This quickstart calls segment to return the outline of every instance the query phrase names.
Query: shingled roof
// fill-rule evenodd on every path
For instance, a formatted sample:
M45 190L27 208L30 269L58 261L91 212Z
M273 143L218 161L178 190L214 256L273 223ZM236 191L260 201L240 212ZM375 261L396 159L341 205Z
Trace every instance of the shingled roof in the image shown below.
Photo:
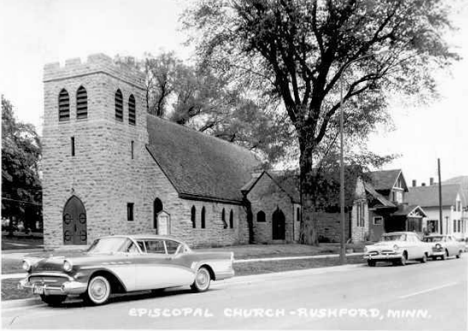
M409 188L409 191L406 196L406 201L410 204L418 205L424 207L432 207L439 206L439 196L438 185L427 186L413 187ZM442 185L442 206L448 206L455 205L456 201L457 194L460 193L460 197L463 202L464 198L459 185L454 184L452 185Z
M394 204L379 193L376 191L372 185L366 182L364 182L364 187L367 193L369 194L375 199L380 202L382 208L383 207L396 207L395 204Z
M389 190L393 188L398 178L402 171L401 169L396 169L394 170L374 171L369 174L372 180L372 184L373 186L377 191L382 190ZM406 181L404 184L406 188ZM403 176L403 181L405 181L404 178Z
M241 203L243 198L241 188L252 179L251 175L261 164L251 152L241 147L223 140L207 135L186 127L164 120L152 115L147 115L147 124L149 136L149 142L147 149L178 192L181 198L204 199L223 202Z

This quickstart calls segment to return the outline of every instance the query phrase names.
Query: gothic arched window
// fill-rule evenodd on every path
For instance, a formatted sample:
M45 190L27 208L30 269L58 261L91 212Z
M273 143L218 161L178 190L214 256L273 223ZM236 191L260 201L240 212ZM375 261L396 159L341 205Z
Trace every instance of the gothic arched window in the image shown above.
M118 89L115 94L115 118L120 121L123 121L123 97L122 93L120 89Z
M77 119L87 118L88 105L87 94L86 89L82 86L80 86L77 91L76 102Z
M59 121L68 121L70 118L70 100L68 92L64 89L62 89L59 94L58 104L59 114Z

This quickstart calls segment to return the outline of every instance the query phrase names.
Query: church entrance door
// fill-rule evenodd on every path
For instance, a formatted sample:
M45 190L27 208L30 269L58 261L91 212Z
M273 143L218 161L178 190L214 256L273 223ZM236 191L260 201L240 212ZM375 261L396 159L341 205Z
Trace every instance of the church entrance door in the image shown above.
M285 217L283 213L280 209L278 209L273 213L272 224L272 228L273 232L272 237L273 240L284 240L285 238Z
M86 211L84 206L80 199L73 195L67 202L64 207L63 214L63 227L64 245L87 245L87 224Z

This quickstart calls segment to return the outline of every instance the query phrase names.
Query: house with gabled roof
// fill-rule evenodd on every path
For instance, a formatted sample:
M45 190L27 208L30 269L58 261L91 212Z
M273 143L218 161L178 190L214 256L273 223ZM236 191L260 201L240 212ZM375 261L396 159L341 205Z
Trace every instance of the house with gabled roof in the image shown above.
M439 186L431 178L430 185L415 186L417 182L413 181L414 186L410 187L407 198L409 203L421 205L424 209L427 215L424 226L429 233L437 233L450 234L456 237L461 237L466 238L468 232L465 211L467 204L466 198L462 188L459 184L443 184L441 187L441 193L442 220L440 220L439 197Z
M419 205L408 203L406 196L408 192L408 187L402 171L398 169L395 170L377 171L369 173L367 182L358 177L355 194L355 198L351 214L351 238L353 242L366 241L377 241L383 233L395 231L410 231L423 232L423 219L426 215L424 210Z
M298 235L298 222L300 215L299 199L269 173L261 170L261 164L250 151L231 143L147 114L143 74L133 69L116 64L102 53L90 56L85 64L79 59L68 60L63 67L58 63L46 65L44 69L45 104L43 134L43 207L45 248L51 248L66 245L86 245L102 235L150 233L175 236L193 245L225 245L255 242L292 242Z

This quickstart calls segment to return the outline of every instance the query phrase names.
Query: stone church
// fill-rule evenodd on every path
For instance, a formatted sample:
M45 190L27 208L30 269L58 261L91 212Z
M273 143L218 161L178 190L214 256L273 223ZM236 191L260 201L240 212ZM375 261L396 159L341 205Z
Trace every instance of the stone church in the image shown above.
M297 194L286 188L270 173L260 170L260 163L251 152L236 145L148 114L146 109L144 77L140 72L114 64L111 58L102 54L94 54L83 63L78 59L67 60L64 66L56 63L46 65L44 69L45 104L43 134L43 194L44 242L46 249L67 245L88 245L95 239L103 235L149 233L175 236L194 246L293 242L299 238L300 203Z

